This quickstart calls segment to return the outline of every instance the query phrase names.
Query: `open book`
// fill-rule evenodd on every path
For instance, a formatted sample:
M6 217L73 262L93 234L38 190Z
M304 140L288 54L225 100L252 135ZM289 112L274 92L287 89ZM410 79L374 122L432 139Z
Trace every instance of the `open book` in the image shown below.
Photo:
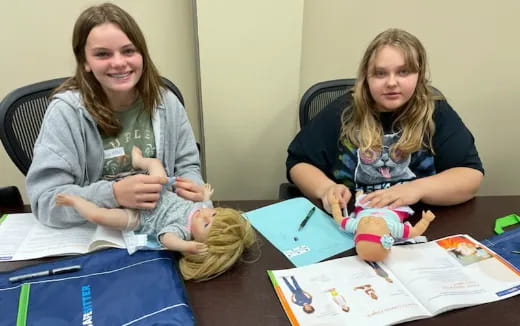
M489 249L467 235L455 235L427 243L403 246L394 246L389 256L382 262L369 264L356 256L341 258L292 269L267 271L275 290L292 325L388 325L417 319L428 318L449 310L500 300L520 294L520 272Z
M12 214L2 217L0 227L0 261L9 261L33 259L42 257L81 254L109 247L126 248L124 240L121 231L86 223L82 225L65 229L58 229L45 226L38 222L35 216L31 213L23 214Z

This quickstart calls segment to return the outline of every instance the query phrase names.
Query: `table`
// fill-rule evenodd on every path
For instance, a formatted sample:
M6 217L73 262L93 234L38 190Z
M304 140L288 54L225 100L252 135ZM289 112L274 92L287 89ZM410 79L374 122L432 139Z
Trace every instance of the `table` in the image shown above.
M258 261L251 263L240 263L218 278L202 283L189 282L185 284L189 301L191 305L198 325L204 326L235 325L265 325L290 325L268 278L266 269L281 269L293 267L288 260L259 234L259 250L252 250L251 255L260 254ZM431 207L437 217L426 232L429 240L465 232L478 240L493 236L494 219L513 213L520 213L520 196L481 196L463 204L451 207ZM520 302L520 295L509 299L447 312L432 318L405 323L404 325L491 325L500 323L500 325L520 325L520 313L517 309ZM246 211L276 202L274 201L259 201L216 201L215 206L231 207ZM44 260L0 263L0 272L39 262ZM354 255L353 249L332 258ZM419 219L417 214L409 220L414 223Z

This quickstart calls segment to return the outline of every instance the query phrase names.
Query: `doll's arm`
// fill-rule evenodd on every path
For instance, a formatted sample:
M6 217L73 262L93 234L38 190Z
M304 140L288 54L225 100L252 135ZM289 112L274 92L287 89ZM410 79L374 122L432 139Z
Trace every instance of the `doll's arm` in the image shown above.
M409 237L413 238L414 237L421 235L425 232L431 222L435 219L435 215L429 210L427 211L423 211L422 216L422 218L412 227L410 227Z
M330 207L331 207L332 215L335 220L340 226L343 219L343 218L340 205L338 199L332 194L330 194L328 199Z
M187 241L179 238L178 236L171 232L166 232L159 237L162 244L168 249L174 251L185 252L191 254L195 254L207 252L208 249L206 244L200 242L194 241Z

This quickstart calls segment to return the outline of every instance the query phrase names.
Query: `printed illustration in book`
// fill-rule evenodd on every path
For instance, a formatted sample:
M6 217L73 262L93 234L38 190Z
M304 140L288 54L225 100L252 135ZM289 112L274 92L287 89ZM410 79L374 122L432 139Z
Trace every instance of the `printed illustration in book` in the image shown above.
M355 256L336 259L292 269L267 271L284 309L292 325L389 325L416 319L428 318L449 310L501 300L520 294L520 272L486 247L467 235L455 235L427 243L393 247L390 255L384 261L377 263L366 262Z

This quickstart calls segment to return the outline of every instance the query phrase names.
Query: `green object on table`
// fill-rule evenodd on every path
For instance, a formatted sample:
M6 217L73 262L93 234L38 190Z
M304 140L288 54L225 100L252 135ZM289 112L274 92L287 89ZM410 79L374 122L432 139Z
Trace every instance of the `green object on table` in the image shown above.
M30 287L30 283L25 283L21 285L20 292L18 308L18 312L16 326L26 326L29 300Z
M520 216L519 216L515 214L510 214L510 215L496 219L495 224L494 230L496 234L501 234L504 232L503 228L519 223L520 223Z

